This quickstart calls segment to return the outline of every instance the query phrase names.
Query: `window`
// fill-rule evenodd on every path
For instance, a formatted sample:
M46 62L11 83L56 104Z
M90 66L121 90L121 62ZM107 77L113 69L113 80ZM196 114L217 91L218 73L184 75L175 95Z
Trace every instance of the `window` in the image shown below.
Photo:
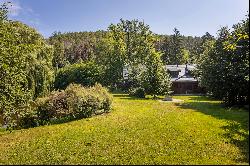
M177 78L179 74L179 71L169 71L171 77L173 78Z

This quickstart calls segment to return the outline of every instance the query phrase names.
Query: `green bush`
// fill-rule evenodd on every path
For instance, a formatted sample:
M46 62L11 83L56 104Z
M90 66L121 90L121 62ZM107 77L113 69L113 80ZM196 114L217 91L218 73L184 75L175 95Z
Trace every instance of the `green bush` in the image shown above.
M56 119L64 117L70 115L70 113L69 113L66 99L67 97L64 91L60 92L56 91L58 92L53 92L50 96L43 98L41 98L37 99L36 104L37 102L37 110L36 108L39 124L43 124L46 123L54 118Z
M99 66L98 66L93 62L88 62L86 63L79 63L67 66L58 70L57 75L56 73L55 81L54 85L55 89L65 89L69 84L74 83L80 84L86 86L92 86L96 83L101 81L101 70Z
M43 124L68 120L84 118L89 117L93 114L97 114L99 111L104 112L108 112L111 108L112 98L110 94L108 93L107 89L103 87L99 84L97 84L93 87L85 88L80 85L74 84L70 84L65 90L61 91L57 91L53 92L50 96L43 98L37 99L36 104L36 108L39 124L43 125Z
M99 84L95 84L95 86L89 87L84 87L78 84L70 84L65 90L59 91L54 91L48 96L42 98L38 98L33 102L31 102L26 106L17 110L13 110L10 114L5 113L4 116L0 116L0 120L9 123L4 123L8 129L16 129L33 127L41 125L56 123L60 123L77 119L86 118L91 116L94 114L104 113L110 111L112 102L112 96L109 94L107 89L103 87Z
M28 105L17 110L13 110L13 111L9 113L7 112L4 113L2 117L4 122L1 124L6 125L7 129L8 130L24 128L34 127L38 125L36 111L33 110L31 105L31 102L30 101Z
M140 88L133 88L129 90L129 94L130 96L134 96L140 98L145 98L145 90L144 89L139 87Z
M38 126L37 117L36 112L34 111L26 111L22 112L22 113L18 121L17 122L16 128L28 128Z

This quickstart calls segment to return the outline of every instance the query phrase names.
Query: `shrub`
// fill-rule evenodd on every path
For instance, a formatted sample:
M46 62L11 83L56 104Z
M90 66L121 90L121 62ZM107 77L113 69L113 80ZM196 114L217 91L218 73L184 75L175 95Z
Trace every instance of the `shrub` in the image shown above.
M144 89L139 87L140 88L134 88L129 90L129 95L134 96L140 98L145 98L145 90Z
M2 124L6 125L7 129L8 130L24 128L34 127L38 125L37 120L37 118L36 111L32 110L31 102L30 101L27 105L27 106L20 108L9 113L7 112L4 113L2 117L4 122Z
M66 99L67 97L64 91L61 92L57 91L55 92L54 92L49 96L44 98L40 98L36 101L37 103L37 108L36 108L39 124L44 124L53 119L56 119L61 118L67 116L71 115L70 114L68 110L67 102Z
M96 63L90 62L86 62L88 63L78 63L71 65L69 65L63 68L59 69L56 75L54 85L55 89L65 89L69 84L74 83L80 84L86 86L92 86L96 84L94 83L100 82L101 72L100 67L95 64Z
M31 111L26 111L22 112L21 116L18 121L16 127L17 128L26 128L39 126L38 125L36 112L34 111L29 110Z
M89 117L95 114L107 112L111 109L112 100L112 96L109 94L107 89L98 84L92 87L83 87L78 84L70 84L65 90L52 92L49 96L41 98L36 98L35 102L31 102L26 106L17 110L13 110L10 114L5 113L4 116L0 115L0 120L6 122L7 128L11 130L12 129L16 129L33 127L41 125L49 124L54 123L58 123Z
M98 111L107 112L111 109L112 98L110 94L108 93L107 89L103 87L99 84L97 84L93 87L85 88L80 85L74 84L70 84L65 90L61 91L57 91L53 92L49 97L41 98L36 101L37 105L36 108L39 124L43 125L47 123L63 121L68 120L84 118L89 117L93 114L96 114Z

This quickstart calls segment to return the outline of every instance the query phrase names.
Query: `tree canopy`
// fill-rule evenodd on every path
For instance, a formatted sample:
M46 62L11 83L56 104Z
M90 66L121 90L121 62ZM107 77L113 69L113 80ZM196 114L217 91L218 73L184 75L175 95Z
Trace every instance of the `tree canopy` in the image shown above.
M1 115L4 115L4 117L18 116L20 111L27 109L29 102L39 96L43 96L49 92L53 81L54 76L51 63L53 50L51 46L47 45L45 41L42 36L33 29L22 23L21 22L8 20L4 15L0 23L0 55L0 107ZM0 13L5 13L2 8Z
M205 87L214 97L224 100L226 104L231 105L241 104L245 104L249 102L248 85L249 87L249 17L247 19L233 26L233 31L230 32L228 28L226 27L221 28L218 32L218 36L214 42L208 42L207 45L208 46L204 51L201 62L198 67L200 73L200 77L201 85Z

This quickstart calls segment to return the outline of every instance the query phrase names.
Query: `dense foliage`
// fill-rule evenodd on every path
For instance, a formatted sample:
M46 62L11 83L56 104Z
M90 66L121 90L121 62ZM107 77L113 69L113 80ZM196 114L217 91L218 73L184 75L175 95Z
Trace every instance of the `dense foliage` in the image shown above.
M26 111L24 115L16 120L16 124L15 124L14 128L26 128L38 126L46 124L65 122L67 121L89 117L95 114L107 112L111 109L112 100L112 96L108 93L107 89L98 84L92 87L86 88L76 84L70 84L65 90L59 91L54 91L49 95L42 98L37 98L33 104L32 110Z
M182 38L180 33L176 27L174 30L174 34L169 37L167 36L164 38L162 50L164 54L162 55L162 59L165 64L180 64L187 63L184 61L183 46L183 38Z
M63 91L57 91L53 92L48 96L44 98L38 98L36 102L37 120L40 124L62 121L63 120L68 120L84 118L91 116L92 114L96 114L101 111L103 112L107 112L111 109L112 97L108 92L106 88L102 87L99 83L94 86L89 88L85 88L79 85L75 84L71 84Z
M226 27L221 28L218 32L218 37L214 42L210 40L207 44L207 48L202 56L202 61L198 66L201 85L205 87L214 97L223 99L227 105L247 104L249 101L249 96L248 92L249 86L249 17L247 19L233 26L233 31L230 32Z
M168 75L165 71L164 73L163 65L160 58L161 53L156 50L154 46L157 39L155 35L150 31L149 26L137 20L121 20L121 22L116 25L111 24L108 32L108 36L103 42L100 49L100 53L102 58L100 62L103 65L105 76L104 78L108 79L107 84L113 87L128 83L128 88L136 88L140 87L144 89L146 93L155 95L162 94L167 91L170 83ZM128 79L124 80L122 73L124 68L128 69L129 75Z
M59 68L63 67L68 64L78 63L80 61L91 61L96 59L99 58L99 54L97 52L97 45L101 39L105 37L106 33L105 31L98 31L94 32L76 32L68 33L54 32L50 38L48 39L48 43L54 46L55 51L54 52L53 61L53 65L55 68Z
M54 67L60 68L70 63L76 63L80 60L85 61L91 60L95 60L99 63L102 59L102 52L105 52L105 48L108 53L111 45L104 44L108 42L111 44L111 41L107 38L109 35L110 27L107 31L85 32L72 32L66 33L56 32L48 39L48 43L53 45L55 49L54 53L53 64ZM177 28L175 29L173 35L158 35L151 32L150 35L154 36L153 46L157 51L161 51L163 54L161 58L164 64L175 64L174 60L180 63L196 63L196 60L200 55L203 51L202 46L204 42L204 37L208 35L212 36L207 32L204 36L200 37L185 36L181 35ZM135 24L131 24L129 28L128 27L123 30L127 35L127 42L128 46L127 50L128 54L132 54L134 46L139 42L134 41L135 37L139 37L137 41L140 41L140 37L144 32L135 36L129 31L133 30L133 26L138 26ZM175 51L178 56L178 59L174 56ZM134 31L138 31L140 28L134 28Z
M65 66L65 67L59 69L56 74L55 78L55 82L54 85L55 89L64 89L71 83L75 83L80 84L86 86L91 86L98 82L99 82L103 81L101 79L102 77L101 68L93 62L82 62L74 64Z
M145 67L148 56L153 52L157 52L158 56L162 51L161 58L163 64L174 64L193 63L197 63L200 55L203 51L203 37L192 37L190 36L186 37L180 34L179 30L175 29L175 34L170 36L166 35L160 35L154 34L150 31L149 26L144 23L137 20L122 20L117 25L111 24L107 31L87 32L62 33L58 32L53 34L48 40L50 44L53 44L55 49L53 63L56 69L65 66L70 63L72 64L81 61L94 61L96 64L101 66L101 72L104 74L102 78L102 84L113 89L119 88L126 91L130 88L138 88L138 86L142 86L142 72ZM130 67L129 80L124 80L122 73L124 68Z
M203 52L203 45L205 41L209 38L214 38L207 31L206 34L201 37L197 37L187 36L181 35L179 30L176 27L174 30L174 34L172 35L157 35L159 39L155 44L155 48L163 53L161 57L163 63L169 65L184 64L188 63L189 64L196 64L199 62L197 62L200 56Z
M0 24L0 71L0 115L1 123L7 123L11 122L15 123L16 120L27 110L29 106L29 102L39 96L43 96L50 92L51 84L53 80L53 73L51 60L53 51L51 46L47 45L43 37L34 30L26 25L21 23L17 21L13 21L7 20L5 16L1 16ZM4 13L4 9L1 9L1 15Z
M156 95L167 95L165 94L169 93L171 84L169 76L164 67L163 64L160 59L160 54L156 52L152 52L151 54L146 60L145 70L142 70L141 85L145 90L146 94L153 95L156 97Z

